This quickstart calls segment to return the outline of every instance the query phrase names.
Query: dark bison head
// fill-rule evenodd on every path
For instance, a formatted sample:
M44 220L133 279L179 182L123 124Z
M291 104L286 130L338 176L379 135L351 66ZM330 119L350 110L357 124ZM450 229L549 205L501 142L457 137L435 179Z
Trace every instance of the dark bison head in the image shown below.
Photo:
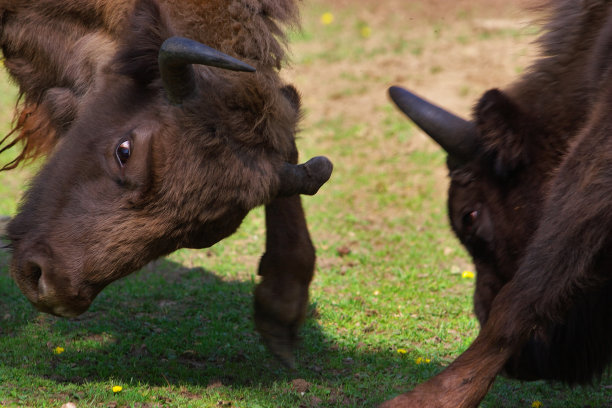
M448 155L447 162L451 179L448 200L448 213L452 229L473 258L478 274L474 298L475 312L481 324L487 320L491 302L502 286L512 278L522 257L528 240L536 229L548 179L559 158L553 154L539 154L539 141L546 140L546 129L538 128L537 121L530 118L504 94L496 89L485 93L476 107L473 121L466 121L401 88L392 87L389 94L400 109L444 148Z
M200 248L209 246L234 232L250 209L269 202L276 197L303 193L314 194L331 174L331 164L324 158L316 158L298 167L294 136L299 114L299 97L292 87L283 85L272 70L265 67L258 73L237 72L254 70L247 65L198 43L174 37L154 2L142 2L116 55L99 74L94 86L84 96L74 97L74 120L26 193L18 214L8 226L8 235L13 247L11 273L20 288L38 309L58 315L73 316L84 312L98 293L109 283L134 271L149 261L182 247Z
M474 298L474 311L481 324L487 321L493 300L504 285L512 279L538 226L549 183L568 145L562 132L549 130L541 118L532 116L529 111L518 105L506 94L498 90L492 90L485 93L475 107L473 120L466 121L401 88L393 87L389 91L392 99L401 110L443 147L448 154L447 164L449 168L450 182L448 197L448 214L452 229L469 252L478 271ZM507 362L506 374L526 380L541 378L560 380L572 383L590 381L593 372L602 372L606 365L600 349L608 346L593 342L594 338L608 339L602 334L609 323L592 320L604 315L592 311L605 302L607 286L599 295L577 301L568 316L562 321L534 333L528 344Z

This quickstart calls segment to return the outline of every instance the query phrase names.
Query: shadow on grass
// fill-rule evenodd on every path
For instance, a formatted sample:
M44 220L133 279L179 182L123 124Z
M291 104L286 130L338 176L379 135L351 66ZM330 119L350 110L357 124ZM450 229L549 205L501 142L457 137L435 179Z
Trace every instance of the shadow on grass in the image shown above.
M34 406L41 401L104 401L112 406L113 394L108 395L109 384L124 384L136 394L155 393L162 406L182 406L182 402L168 399L178 394L186 398L222 401L226 398L243 398L237 406L256 407L371 407L404 391L434 375L442 368L434 363L417 364L413 356L400 354L383 346L374 347L350 340L338 340L329 324L318 317L317 304L311 304L309 317L302 330L303 342L297 354L298 368L290 371L276 361L261 344L252 324L252 292L256 282L229 280L202 268L189 268L169 260L161 260L126 278L112 284L101 293L90 310L76 319L63 319L36 312L7 275L8 254L0 252L0 405ZM529 404L540 395L548 395L550 400L571 401L589 395L596 407L609 400L604 391L592 389L570 391L566 388L552 389L542 382L530 384L499 380L482 407L508 407ZM62 347L64 351L57 355L56 347Z
M194 386L203 393L221 387L262 389L262 393L272 394L278 382L284 382L299 391L300 383L293 384L292 380L299 379L309 386L319 387L329 398L323 405L372 406L390 396L390 389L399 393L415 382L433 375L439 368L432 364L419 366L389 350L373 350L358 344L340 345L328 339L317 321L316 303L311 305L310 316L302 330L303 342L297 354L298 370L288 370L274 359L261 344L252 324L252 294L255 282L226 280L202 268L188 268L167 260L161 260L124 279L112 284L100 294L88 312L75 319L63 319L35 312L7 275L8 256L0 253L0 383L18 383L20 377L55 383L80 385L89 383L113 381L150 387ZM62 347L65 351L56 355L56 347Z

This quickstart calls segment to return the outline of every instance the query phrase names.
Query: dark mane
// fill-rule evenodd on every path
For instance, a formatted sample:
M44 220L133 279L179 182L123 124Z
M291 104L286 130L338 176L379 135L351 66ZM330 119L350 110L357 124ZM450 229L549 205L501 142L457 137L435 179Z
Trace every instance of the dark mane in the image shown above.
M536 43L539 48L539 56L520 78L506 92L521 106L529 106L532 116L555 117L555 128L559 130L559 137L567 137L581 127L592 105L593 97L597 92L596 82L593 81L593 75L587 68L593 59L597 57L596 39L606 21L609 4L602 0L589 0L578 2L571 0L561 0L557 1L545 0L532 7L541 15L539 22L542 26L542 32Z

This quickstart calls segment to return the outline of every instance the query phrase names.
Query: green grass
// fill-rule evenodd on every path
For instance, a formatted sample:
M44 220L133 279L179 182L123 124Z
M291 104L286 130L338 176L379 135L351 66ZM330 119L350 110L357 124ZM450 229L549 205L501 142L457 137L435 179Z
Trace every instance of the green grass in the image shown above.
M332 179L316 196L303 198L318 257L317 273L312 285L309 316L303 329L297 370L287 370L268 354L252 327L252 297L258 260L263 251L265 234L262 208L252 211L236 234L206 250L180 250L107 287L98 297L89 311L77 319L61 319L35 312L8 275L9 254L0 252L0 406L58 407L69 401L80 407L370 407L407 390L439 372L468 346L480 329L472 313L473 280L462 278L461 271L472 268L468 257L450 231L446 217L444 155L427 142L419 142L416 130L387 103L359 121L347 116L339 109L306 124L299 143L303 158L325 153L336 164ZM328 9L319 3L304 11L304 34L293 34L292 42L307 46L325 36L337 36L326 49L294 56L294 64L331 64L346 61L367 61L368 56L382 52L380 46L358 37L355 9L333 10L340 27L320 28L317 18ZM542 382L527 383L498 379L481 407L531 407L533 401L541 401L544 407L594 407L611 406L608 376L598 385L574 389ZM13 214L32 168L0 173L0 215ZM373 35L397 40L386 43L384 52L403 58L419 58L427 44L413 39L399 40L401 33L374 28ZM8 132L15 92L3 76L0 81L0 131ZM379 87L384 92L381 80L364 70L343 73L345 80ZM339 92L338 98L359 97L365 88L359 86ZM479 42L477 33L465 41ZM122 391L114 394L112 387L121 385ZM466 19L472 12L460 13ZM444 33L450 29L435 26ZM1 164L10 154L0 157Z

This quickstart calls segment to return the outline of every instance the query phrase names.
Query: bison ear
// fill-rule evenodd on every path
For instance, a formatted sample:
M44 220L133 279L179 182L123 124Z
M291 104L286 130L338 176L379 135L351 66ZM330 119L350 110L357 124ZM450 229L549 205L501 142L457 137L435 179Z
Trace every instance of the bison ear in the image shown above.
M66 132L76 117L78 109L78 98L69 88L56 88L58 87L49 89L45 93L42 102L42 106L44 106L49 114L50 120L59 133Z
M526 143L528 128L526 124L533 126L534 122L512 101L503 93L496 89L486 91L475 108L475 115L477 129L486 159L490 161L494 171L500 177L508 177L516 170L529 163L529 155Z
M158 61L158 54L163 41L173 35L168 20L156 0L137 0L127 28L122 32L123 42L115 59L115 68L118 73L131 77L138 85L147 86L160 76Z

